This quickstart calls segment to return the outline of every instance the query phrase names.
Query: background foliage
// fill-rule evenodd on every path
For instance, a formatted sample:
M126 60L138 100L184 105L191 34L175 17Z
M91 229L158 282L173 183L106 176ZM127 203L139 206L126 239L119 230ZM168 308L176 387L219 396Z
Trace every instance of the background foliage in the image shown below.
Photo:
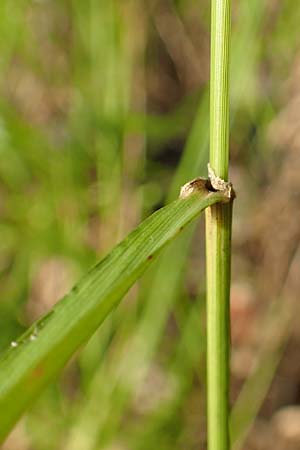
M48 310L94 262L103 256L147 215L178 195L179 186L193 177L206 174L208 142L209 23L210 9L208 0L147 1L137 0L60 0L20 1L2 0L0 7L0 90L0 284L1 288L0 345L2 350L35 319ZM232 312L232 375L233 435L237 441L258 412L258 416L246 441L240 440L241 449L299 448L299 386L299 332L292 319L299 313L295 298L299 288L300 189L299 38L300 4L287 0L242 0L233 4L231 164L231 177L238 195L234 210ZM21 421L3 448L18 450L78 449L97 450L199 449L205 447L205 304L203 223L190 226L131 291L122 304Z

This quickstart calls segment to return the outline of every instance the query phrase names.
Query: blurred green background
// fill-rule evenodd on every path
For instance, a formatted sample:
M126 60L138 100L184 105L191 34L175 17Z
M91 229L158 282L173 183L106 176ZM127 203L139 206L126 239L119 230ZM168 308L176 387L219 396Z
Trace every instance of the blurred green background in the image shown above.
M206 0L2 0L0 7L0 265L0 351L38 317L45 313L95 261L99 260L141 220L178 195L180 186L196 176L205 175L208 157L210 1ZM300 449L300 361L299 311L300 227L300 42L299 37L300 3L292 0L234 0L231 63L231 178L237 191L233 229L232 306L232 430L235 447L245 450ZM49 387L13 431L3 449L8 450L160 450L205 449L205 282L203 221L193 225L168 248L86 346L71 361L55 384Z

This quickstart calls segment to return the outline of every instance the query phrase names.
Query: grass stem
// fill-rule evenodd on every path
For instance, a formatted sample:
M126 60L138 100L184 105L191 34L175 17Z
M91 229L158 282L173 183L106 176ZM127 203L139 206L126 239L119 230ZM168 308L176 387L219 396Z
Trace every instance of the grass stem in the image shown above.
M232 200L227 204L218 204L206 209L206 254L207 276L207 382L208 396L207 403L208 425L208 450L226 450L230 449L229 436L229 367L230 345L230 279ZM212 0L211 45L211 73L210 96L210 164L216 175L226 181L228 180L229 146L229 48L230 40L230 0Z
M229 145L229 57L230 35L230 22L231 0L212 0L211 25L211 60L210 103L210 165L218 176L227 181L228 177Z

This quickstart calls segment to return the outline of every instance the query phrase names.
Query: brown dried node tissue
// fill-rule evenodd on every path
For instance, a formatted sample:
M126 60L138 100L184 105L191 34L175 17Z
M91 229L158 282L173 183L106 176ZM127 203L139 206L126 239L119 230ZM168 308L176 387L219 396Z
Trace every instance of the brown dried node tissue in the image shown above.
M179 197L183 199L186 198L194 192L198 192L202 190L205 190L213 192L218 191L222 192L228 199L235 199L235 194L231 182L227 182L222 179L216 175L214 171L208 163L208 179L203 178L199 177L187 183L181 187L180 193Z

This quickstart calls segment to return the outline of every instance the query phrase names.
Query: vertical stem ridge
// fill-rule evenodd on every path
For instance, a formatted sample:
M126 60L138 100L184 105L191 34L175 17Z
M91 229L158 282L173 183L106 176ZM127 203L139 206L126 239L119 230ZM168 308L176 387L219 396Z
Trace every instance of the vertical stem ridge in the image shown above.
M229 146L229 63L231 0L212 0L211 27L211 70L210 93L210 163L216 174L227 182L228 176Z
M208 450L229 450L230 446L229 439L229 367L230 345L230 279L231 243L232 201L227 204L216 204L206 210L206 254L207 276L207 384L208 444ZM231 0L212 0L211 33L211 77L210 100L210 164L217 176L227 181L228 177L229 151L229 57Z

